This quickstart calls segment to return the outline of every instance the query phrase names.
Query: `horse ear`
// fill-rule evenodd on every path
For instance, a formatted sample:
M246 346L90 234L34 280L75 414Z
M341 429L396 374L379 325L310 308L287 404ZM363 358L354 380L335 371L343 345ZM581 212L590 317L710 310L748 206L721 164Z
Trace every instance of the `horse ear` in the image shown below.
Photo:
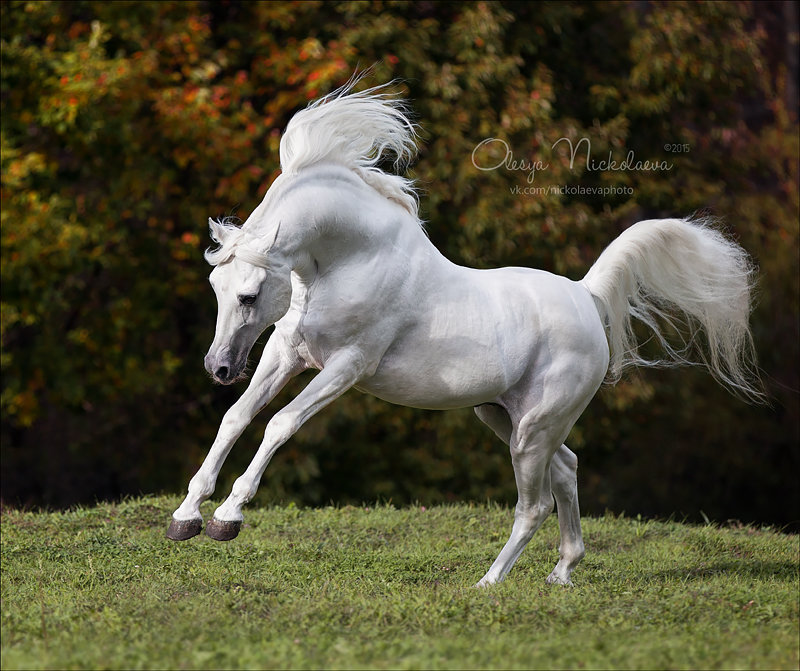
M209 227L209 231L211 239L216 243L220 245L224 244L224 239L226 232L225 228L220 222L216 221L209 217L208 221Z

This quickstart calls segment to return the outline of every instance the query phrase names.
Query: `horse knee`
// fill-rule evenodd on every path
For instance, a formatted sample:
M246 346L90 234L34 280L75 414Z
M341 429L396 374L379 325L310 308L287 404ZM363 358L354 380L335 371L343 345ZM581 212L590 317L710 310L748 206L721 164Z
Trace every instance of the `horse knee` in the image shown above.
M259 484L255 482L243 475L236 479L232 488L231 495L233 497L242 505L249 502L255 495Z

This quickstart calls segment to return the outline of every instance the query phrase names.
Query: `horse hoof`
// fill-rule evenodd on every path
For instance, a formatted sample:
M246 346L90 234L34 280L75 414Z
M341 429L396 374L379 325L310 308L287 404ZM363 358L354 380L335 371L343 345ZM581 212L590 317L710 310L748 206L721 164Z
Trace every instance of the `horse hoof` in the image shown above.
M202 529L202 519L181 520L177 520L173 518L166 533L166 538L176 541L182 541L187 540L201 533Z
M572 587L574 586L571 580L567 578L566 580L562 577L557 575L553 571L546 579L546 583L551 584L560 585L568 587Z
M229 541L237 537L240 531L242 523L241 521L222 521L212 518L208 523L206 527L206 534L213 539L219 541Z

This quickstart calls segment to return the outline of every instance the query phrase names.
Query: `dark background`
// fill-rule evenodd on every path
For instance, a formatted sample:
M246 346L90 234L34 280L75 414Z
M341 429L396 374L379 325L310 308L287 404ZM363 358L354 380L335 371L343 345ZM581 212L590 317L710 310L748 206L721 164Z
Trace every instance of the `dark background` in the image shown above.
M59 507L149 492L182 492L210 445L222 415L243 389L214 386L201 366L214 329L215 305L203 256L207 216L249 215L278 172L279 135L295 111L345 82L356 68L377 64L369 85L399 78L423 132L424 144L411 172L422 189L422 211L433 242L455 262L480 267L525 264L579 279L612 239L637 219L709 213L752 254L760 268L759 293L752 324L771 407L753 407L733 398L698 369L647 370L599 393L567 441L581 458L580 483L583 511L793 525L798 525L798 247L797 4L772 2L688 3L365 2L359 3L113 2L2 2L2 504ZM264 478L258 502L291 501L311 505L392 499L395 504L466 500L515 502L515 488L507 449L467 410L439 414L395 407L352 391L308 423L277 455ZM590 171L578 160L573 169L549 148L559 137L590 138L593 156L670 162L670 171ZM531 186L521 170L478 171L470 160L474 147L487 137L503 138L519 159L550 161ZM254 453L268 417L308 382L306 374L288 387L244 435L223 470L217 493L223 495ZM616 187L605 195L517 194L514 187Z

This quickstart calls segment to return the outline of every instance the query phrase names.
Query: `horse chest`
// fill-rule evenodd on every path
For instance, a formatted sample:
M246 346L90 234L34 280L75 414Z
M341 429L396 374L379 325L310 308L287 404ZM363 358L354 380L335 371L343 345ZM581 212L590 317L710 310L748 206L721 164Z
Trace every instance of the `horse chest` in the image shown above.
M290 344L292 348L308 367L319 370L323 370L330 356L343 346L352 342L352 335L342 332L341 326L334 321L325 320L321 315L303 310L286 316L281 325L282 334Z

